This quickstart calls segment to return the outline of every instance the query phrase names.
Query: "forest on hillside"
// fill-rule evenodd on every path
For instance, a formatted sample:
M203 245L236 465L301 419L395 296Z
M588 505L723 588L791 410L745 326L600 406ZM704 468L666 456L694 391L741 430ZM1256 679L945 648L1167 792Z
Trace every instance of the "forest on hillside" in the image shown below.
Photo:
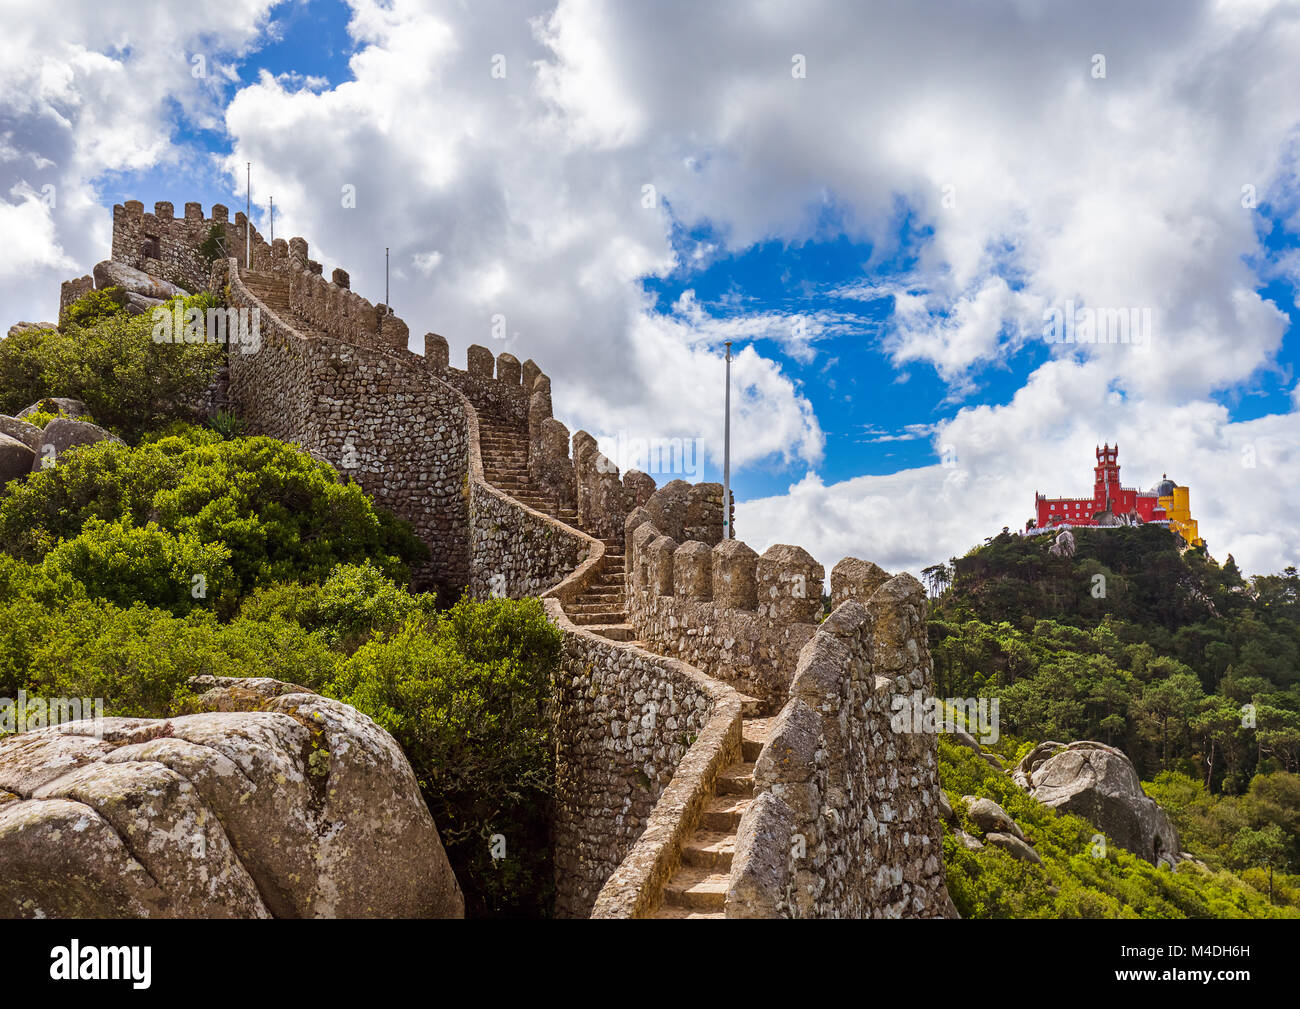
M1024 537L1003 533L959 558L924 571L932 596L929 630L939 697L998 697L1000 704L1001 751L1009 760L1041 740L1098 740L1118 747L1131 757L1147 789L1172 815L1188 850L1214 864L1240 870L1267 865L1293 874L1300 870L1300 577L1293 565L1280 573L1244 578L1230 555L1221 565L1201 549L1190 549L1162 526L1073 530L1074 551L1054 551L1051 536Z

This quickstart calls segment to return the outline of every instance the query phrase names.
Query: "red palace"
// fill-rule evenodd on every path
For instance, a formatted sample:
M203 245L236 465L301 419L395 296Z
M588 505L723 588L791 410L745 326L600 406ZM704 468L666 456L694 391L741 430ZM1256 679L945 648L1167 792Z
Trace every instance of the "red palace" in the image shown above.
M1150 492L1120 485L1120 466L1117 461L1118 445L1096 448L1094 494L1086 498L1050 498L1035 494L1035 526L1040 529L1062 526L1108 526L1156 523L1171 527L1191 545L1201 544L1195 520L1191 519L1188 498L1188 489L1165 477Z

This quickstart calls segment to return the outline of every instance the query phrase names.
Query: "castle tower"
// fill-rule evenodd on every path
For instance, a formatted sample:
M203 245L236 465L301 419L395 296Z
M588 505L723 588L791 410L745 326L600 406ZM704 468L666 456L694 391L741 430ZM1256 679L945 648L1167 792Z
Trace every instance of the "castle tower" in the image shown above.
M1120 484L1120 468L1117 461L1118 445L1112 447L1107 444L1096 450L1094 501L1098 510L1110 510L1111 502L1119 496Z

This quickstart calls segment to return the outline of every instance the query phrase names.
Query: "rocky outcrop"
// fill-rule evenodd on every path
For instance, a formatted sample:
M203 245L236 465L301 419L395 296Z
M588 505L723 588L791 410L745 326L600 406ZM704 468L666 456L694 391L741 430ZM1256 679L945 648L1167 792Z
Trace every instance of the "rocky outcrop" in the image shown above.
M1080 741L1068 744L1048 741L1038 745L1018 764L1012 779L1037 800L1056 809L1076 814L1086 819L1121 846L1154 864L1169 863L1176 858L1179 850L1177 834L1168 817L1155 801L1144 794L1132 763L1122 751L1098 742Z
M0 484L31 472L35 454L30 446L4 433L0 433Z
M32 460L31 469L34 472L48 465L56 464L64 452L77 447L96 443L104 440L121 441L116 436L92 423L60 417L50 421L44 429L40 445Z
M37 413L56 413L64 417L76 419L86 416L87 410L84 403L77 399L65 397L46 397L24 408L15 416L20 420Z
M12 324L7 335L11 337L17 334L34 330L57 330L56 324L49 322L29 322L23 321Z
M43 435L41 428L18 418L0 414L0 434L21 442L34 452L38 450Z
M391 736L350 706L275 680L200 678L198 712L165 720L121 718L75 722L14 735L0 741L0 917L462 917L463 899L409 764Z
M107 260L99 263L94 267L93 274L96 288L102 290L108 287L118 287L129 295L135 295L148 299L159 301L187 293L184 289L173 283L122 263Z
M993 831L985 834L984 841L1008 852L1017 859L1035 864L1041 864L1042 860L1038 852L1022 837L1014 834Z
M983 833L995 832L1009 834L1024 840L1024 834L1016 823L999 804L990 799L967 795L962 797L966 806L968 816Z

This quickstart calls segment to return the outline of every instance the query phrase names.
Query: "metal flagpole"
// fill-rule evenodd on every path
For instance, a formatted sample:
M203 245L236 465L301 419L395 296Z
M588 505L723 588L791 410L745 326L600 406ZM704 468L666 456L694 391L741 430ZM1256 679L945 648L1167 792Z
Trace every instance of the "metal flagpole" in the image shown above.
M270 218L269 224L270 226L270 242L274 244L274 213L273 196L269 196Z
M252 230L251 217L251 161L246 164L246 268L251 270L251 234Z
M386 246L385 253L385 305L391 310L389 286L389 248Z
M723 511L724 539L734 538L731 520L730 469L730 383L731 341L725 341L726 354L725 359L726 383L724 417L724 452Z

